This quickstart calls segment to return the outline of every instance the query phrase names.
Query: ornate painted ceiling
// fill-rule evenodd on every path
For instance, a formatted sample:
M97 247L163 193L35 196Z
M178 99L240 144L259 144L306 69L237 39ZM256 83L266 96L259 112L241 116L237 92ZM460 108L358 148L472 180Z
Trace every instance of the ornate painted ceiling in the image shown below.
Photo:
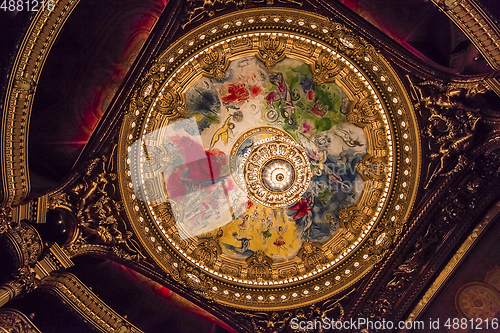
M298 321L349 320L424 321L439 317L491 320L500 313L500 295L497 281L499 258L480 259L486 252L495 253L494 222L498 219L500 88L498 80L500 32L497 25L498 6L489 1L375 1L206 1L83 1L60 1L50 10L10 12L6 28L15 33L2 35L5 42L2 126L2 211L0 227L0 255L6 263L0 271L0 330L16 322L36 331L160 332L167 325L180 332L293 332ZM58 311L47 313L45 303Z

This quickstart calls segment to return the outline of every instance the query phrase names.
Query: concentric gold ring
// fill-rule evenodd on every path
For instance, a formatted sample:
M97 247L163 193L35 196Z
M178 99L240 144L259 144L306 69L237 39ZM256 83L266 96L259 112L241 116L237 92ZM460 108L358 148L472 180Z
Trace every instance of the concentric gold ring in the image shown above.
M299 200L306 191L311 180L312 174L308 157L304 148L292 139L280 135L266 138L252 144L248 151L248 156L244 161L244 165L243 170L245 182L245 190L248 194L249 198L267 207L280 207L292 205Z

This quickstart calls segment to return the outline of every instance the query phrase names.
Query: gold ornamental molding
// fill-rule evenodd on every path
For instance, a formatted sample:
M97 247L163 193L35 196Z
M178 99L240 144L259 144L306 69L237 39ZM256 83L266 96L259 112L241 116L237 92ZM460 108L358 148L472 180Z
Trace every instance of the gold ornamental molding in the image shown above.
M156 60L135 91L122 125L118 148L118 175L124 207L136 235L149 254L163 268L164 273L207 299L238 308L268 310L298 307L331 297L351 286L369 272L398 238L413 206L420 176L420 137L414 110L404 86L394 70L373 46L340 24L309 12L280 8L241 10L219 17L187 33ZM263 203L284 199L286 190L305 180L310 182L307 192L288 206L259 204L245 195L245 186L253 186ZM304 162L295 151L290 161L279 156L292 152L276 134L284 131L305 150L311 171L301 173ZM249 157L254 165L244 164ZM255 178L245 179L253 171ZM259 142L269 142L260 148Z
M28 165L28 131L32 106L36 90L36 86L48 55L66 20L79 2L79 0L60 0L55 2L53 7L47 5L44 9L40 9L34 18L23 40L16 56L12 70L10 74L3 107L1 133L2 181L4 200L1 204L5 205L20 204L30 192L30 185Z
M500 70L500 30L496 24L480 6L476 0L432 0L465 34L475 46L494 70Z
M39 288L52 291L60 297L87 321L101 332L106 333L126 333L130 332L135 333L142 333L142 331L133 325L113 310L106 304L75 276L69 273L58 273L45 278L42 282Z
M118 151L120 188L125 208L135 233L148 252L171 277L200 295L226 305L250 309L270 310L303 306L340 293L369 272L398 237L413 205L420 175L420 149L419 132L408 94L393 69L374 47L340 24L311 13L280 8L268 8L242 11L217 18L189 32L157 59L135 93L122 126ZM267 140L269 151L260 153L250 170L263 182L262 186L278 194L261 193L263 200L279 200L279 191L288 186L287 170L299 167L303 162L284 163L278 156L288 148L281 148L276 134L283 129L307 151L313 179L307 193L290 207L275 207L271 211L251 200L239 201L238 190L242 183L259 186L244 177L249 174L241 170L245 158L252 158L252 149L259 150L258 143ZM356 190L345 182L339 167L354 150L360 152L350 174L363 186ZM221 101L215 109L192 103L216 99ZM198 201L199 186L210 187L211 194ZM230 214L228 222L220 223L222 214ZM339 206L332 200L333 193L337 193ZM336 155L337 164L329 162ZM274 185L264 180L269 176ZM317 129L310 135L310 126ZM336 100L337 106L327 104Z

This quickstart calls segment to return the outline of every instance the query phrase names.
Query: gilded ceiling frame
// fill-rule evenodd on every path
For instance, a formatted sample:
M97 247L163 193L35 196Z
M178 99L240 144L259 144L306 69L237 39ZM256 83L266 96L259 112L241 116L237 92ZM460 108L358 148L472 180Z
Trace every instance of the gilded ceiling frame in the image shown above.
M4 196L2 205L16 205L21 203L28 195L30 191L30 184L28 164L28 140L30 116L36 91L36 87L48 55L64 24L80 0L59 0L52 10L39 10L33 19L21 43L13 64L10 74L3 106L0 147L2 159L1 158L2 182Z
M135 92L121 130L118 150L120 187L126 210L135 232L149 253L162 267L165 272L179 282L203 296L231 306L269 310L296 307L330 297L349 287L370 270L400 234L415 199L420 171L420 146L419 133L413 107L403 84L387 61L368 43L340 24L311 13L281 8L267 8L242 11L220 17L193 30L176 42L155 62ZM245 54L254 54L271 67L295 49L295 58L316 59L318 81L334 80L348 91L356 90L356 83L346 84L350 71L364 73L367 84L375 89L373 107L359 103L348 115L349 121L363 127L377 128L387 122L382 116L371 115L369 111L379 105L390 118L387 136L394 146L394 159L402 169L396 170L386 204L374 208L383 214L368 238L363 239L330 264L306 277L285 279L280 282L285 288L269 285L264 289L255 286L257 282L247 282L241 278L234 280L220 274L210 273L207 267L192 264L193 259L167 242L162 233L174 219L168 205L158 205L153 209L141 198L147 198L139 176L139 148L131 148L133 143L144 139L144 135L154 132L185 111L184 87L202 75L210 77L222 77L228 64L225 54L231 54L233 45ZM328 62L323 52L326 48L330 46L334 55L338 52L339 66L324 67ZM341 218L347 223L354 223L360 210L347 210ZM168 224L155 226L155 215ZM376 143L377 135L371 134L370 139ZM137 160L126 158L137 153ZM371 116L375 122L367 121ZM357 255L350 255L351 250Z
M121 333L129 332L132 333L142 333L142 330L136 327L127 320L121 316L112 309L74 275L69 273L58 273L43 279L39 288L55 293L59 297L86 320L101 332L106 333L116 332Z

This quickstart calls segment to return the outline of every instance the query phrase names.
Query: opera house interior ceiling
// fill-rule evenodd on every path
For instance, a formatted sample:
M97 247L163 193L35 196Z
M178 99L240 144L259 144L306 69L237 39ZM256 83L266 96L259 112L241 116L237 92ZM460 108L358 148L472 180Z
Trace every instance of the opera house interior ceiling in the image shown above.
M500 328L500 122L500 2L494 0L25 0L0 2L1 161L0 214L0 332L180 332L388 332L499 332Z

